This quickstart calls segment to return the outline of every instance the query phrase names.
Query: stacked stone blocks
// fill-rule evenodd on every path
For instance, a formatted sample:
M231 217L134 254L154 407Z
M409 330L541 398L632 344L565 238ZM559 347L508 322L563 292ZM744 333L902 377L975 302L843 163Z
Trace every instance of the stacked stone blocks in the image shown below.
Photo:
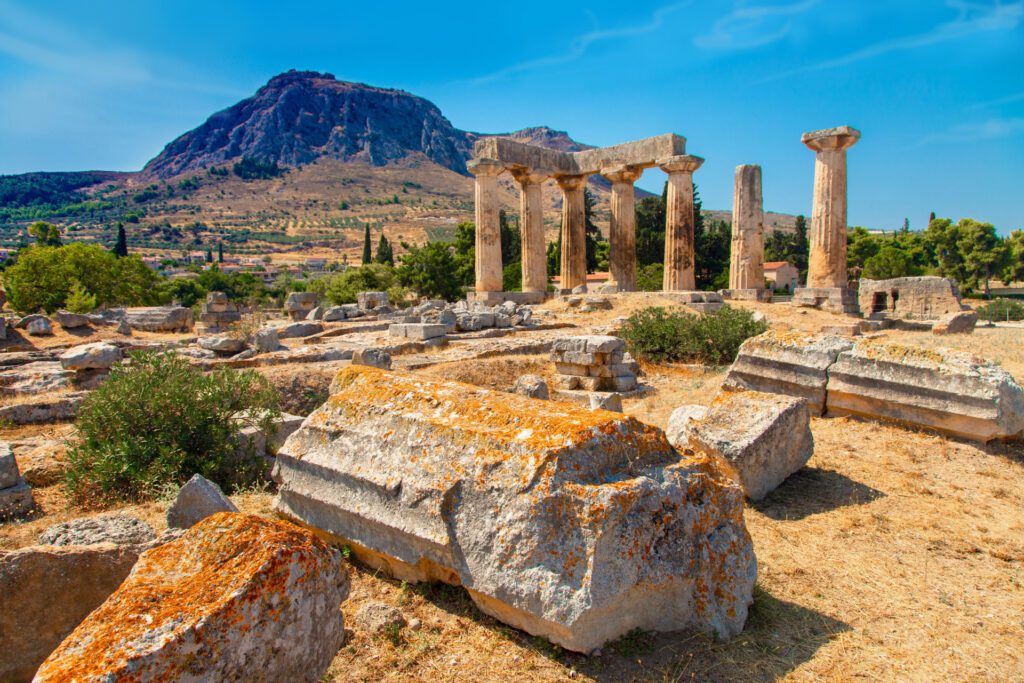
M558 388L564 390L609 391L623 392L635 390L638 386L637 379L638 365L625 350L625 342L618 337L594 335L564 338L555 341L552 346L551 357L557 373L555 381Z

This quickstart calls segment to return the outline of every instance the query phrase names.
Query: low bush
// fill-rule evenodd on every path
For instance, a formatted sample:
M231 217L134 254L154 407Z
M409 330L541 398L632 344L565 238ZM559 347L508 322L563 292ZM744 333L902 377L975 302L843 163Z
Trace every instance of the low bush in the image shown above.
M1019 321L1024 320L1024 306L1021 302L1010 299L1002 298L997 298L988 303L977 307L976 311L980 320L985 321Z
M138 500L152 497L169 484L184 483L196 472L230 490L243 483L258 469L255 459L239 453L238 428L249 423L269 433L279 413L277 391L259 373L222 368L206 374L190 365L187 360L173 353L141 352L133 355L130 362L115 367L110 377L82 403L77 422L78 435L68 450L69 468L64 479L71 497L82 503L102 504L118 500Z
M768 329L767 322L755 320L751 311L726 306L714 313L697 315L676 309L672 310L656 307L643 309L630 316L622 326L620 336L625 339L630 352L636 358L654 362L695 362L717 365L730 363L734 360L743 341Z

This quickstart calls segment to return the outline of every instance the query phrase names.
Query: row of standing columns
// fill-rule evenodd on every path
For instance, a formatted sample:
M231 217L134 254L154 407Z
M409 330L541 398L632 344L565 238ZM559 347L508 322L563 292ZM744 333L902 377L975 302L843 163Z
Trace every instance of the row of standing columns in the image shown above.
M663 290L682 291L695 289L695 234L693 174L704 160L689 154L657 160L657 165L668 174L664 273ZM488 159L474 159L467 166L475 177L476 267L476 289L478 293L501 292L502 280L498 189L497 178L506 168L499 162ZM619 165L600 170L600 174L612 183L610 234L610 282L620 291L636 290L635 184L646 167L641 165ZM545 292L547 288L546 255L541 184L549 177L525 167L507 168L520 188L520 220L522 240L522 288L524 292ZM563 195L560 274L562 289L569 290L586 283L586 217L584 191L589 174L553 176Z

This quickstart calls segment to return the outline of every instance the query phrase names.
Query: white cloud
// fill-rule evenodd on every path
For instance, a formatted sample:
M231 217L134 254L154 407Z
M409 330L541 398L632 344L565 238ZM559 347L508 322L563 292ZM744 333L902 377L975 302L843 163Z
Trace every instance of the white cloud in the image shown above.
M743 50L770 44L785 37L793 28L792 17L805 13L818 4L821 0L801 0L803 1L785 5L757 6L739 2L731 12L714 23L709 33L696 37L694 43L701 48L719 50Z
M926 136L920 140L916 146L922 146L937 143L957 143L976 142L993 140L1016 136L1024 133L1024 117L1013 117L1011 118L992 118L984 121L960 124L952 126L946 130Z
M551 66L573 62L582 57L590 45L598 42L639 36L656 31L663 26L666 15L692 3L692 0L685 0L660 7L654 11L650 20L642 25L601 30L597 29L573 39L567 52L526 61L503 68L490 74L472 79L472 84L482 84L520 73Z
M1024 18L1024 3L1020 0L1008 3L997 0L993 2L969 2L965 0L947 0L946 5L956 11L956 18L941 24L924 33L897 38L872 44L840 57L776 74L765 79L769 81L797 74L843 66L891 52L915 49L988 32L1014 30Z

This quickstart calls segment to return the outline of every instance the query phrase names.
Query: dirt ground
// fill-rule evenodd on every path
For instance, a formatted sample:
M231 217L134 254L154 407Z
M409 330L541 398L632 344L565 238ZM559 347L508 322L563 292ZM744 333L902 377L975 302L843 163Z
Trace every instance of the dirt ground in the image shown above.
M478 612L462 589L439 585L405 585L351 562L352 592L342 608L350 634L323 681L539 681L562 680L623 681L938 681L1024 681L1024 445L1018 443L984 446L925 432L853 418L813 418L816 447L810 463L758 504L748 504L745 517L759 563L755 600L744 633L725 643L694 633L635 633L606 646L600 656L579 656L510 628ZM711 401L725 374L720 368L644 366L646 392L625 401L625 411L662 428L676 405ZM926 347L955 347L993 359L1024 381L1024 329L980 328L971 336L935 337L929 333L884 332L886 338ZM431 366L418 372L498 389L507 388L524 371L549 376L553 370L543 356L517 356ZM0 527L0 550L29 545L49 525L81 515L55 485L35 490L42 510L34 519ZM355 625L354 614L368 600L399 606L407 619L419 619L419 629L404 628L395 639L363 633ZM288 392L319 394L335 369L279 366L267 373ZM837 318L815 311L804 313L785 305L741 304L765 311L772 323L812 330ZM570 320L599 327L659 298L618 303L613 311L569 315L557 302L544 305ZM232 497L242 510L271 515L272 491L251 490ZM168 498L124 509L162 529ZM44 437L53 427L0 428L0 440Z

